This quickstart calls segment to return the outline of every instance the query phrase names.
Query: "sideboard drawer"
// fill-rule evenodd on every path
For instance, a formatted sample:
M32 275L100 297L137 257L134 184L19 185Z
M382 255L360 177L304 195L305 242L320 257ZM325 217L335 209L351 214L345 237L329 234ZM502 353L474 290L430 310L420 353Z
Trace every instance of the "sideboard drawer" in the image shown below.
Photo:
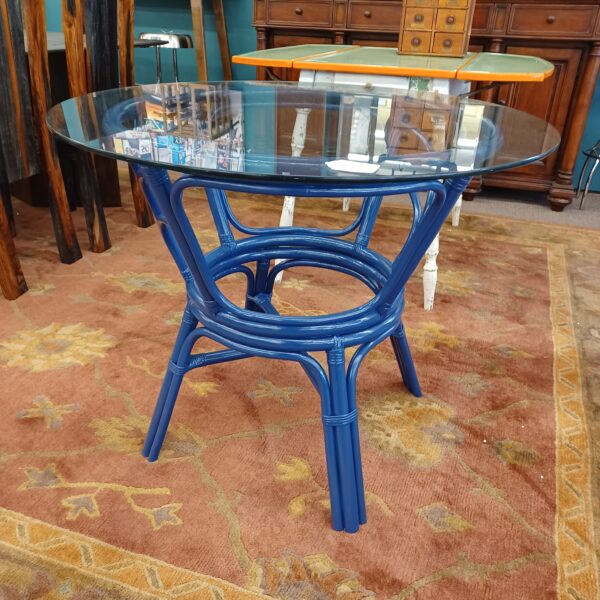
M434 123L438 121L443 124L443 128L447 133L448 129L450 120L450 111L444 111L437 109L426 109L423 114L421 126L422 131L433 131L434 127Z
M396 151L400 149L405 150L413 150L419 148L419 139L414 131L408 128L399 128L393 127L388 142L389 147L394 148Z
M456 56L463 46L465 38L464 34L460 33L449 33L441 32L434 34L433 48L433 52L438 55L445 54Z
M267 13L267 23L273 25L317 26L326 27L332 26L332 19L333 7L332 2L326 0L321 2L309 1L270 0L268 4Z
M357 1L349 3L348 20L348 28L360 30L387 30L397 32L399 28L399 23L401 11L401 2L395 2L379 0L380 1L363 2Z
M396 126L400 126L406 128L420 128L422 120L423 108L405 108L395 112L393 115L393 124Z
M404 30L430 30L433 28L434 16L434 8L425 8L407 7L405 13Z
M459 32L464 31L468 11L459 9L439 9L437 13L435 29L438 31Z
M402 52L406 53L427 54L429 51L432 33L430 32L413 31L407 32L402 41Z
M598 11L597 6L587 5L573 5L569 6L548 4L544 5L517 4L512 6L508 22L507 34L530 35L542 35L546 37L585 37L592 34Z
M439 8L459 8L468 9L468 0L439 0Z
M437 5L437 0L406 0L406 6L409 7L436 7Z

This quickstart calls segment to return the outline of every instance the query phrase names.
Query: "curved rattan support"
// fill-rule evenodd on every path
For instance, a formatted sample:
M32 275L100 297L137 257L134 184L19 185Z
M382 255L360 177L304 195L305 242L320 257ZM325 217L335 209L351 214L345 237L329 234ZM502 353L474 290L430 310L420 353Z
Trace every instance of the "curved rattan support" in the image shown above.
M187 305L142 452L152 461L158 458L182 381L189 369L255 356L299 362L320 396L332 515L333 529L355 532L366 519L366 515L358 433L358 414L356 402L356 380L360 364L371 349L390 336L405 386L415 395L422 394L403 327L404 287L465 186L468 180L383 183L344 182L321 185L260 180L254 183L227 178L221 181L184 176L172 184L164 170L134 165L166 243L186 282ZM225 191L283 196L312 197L364 197L361 209L354 223L337 231L306 227L249 227L240 223L229 206ZM281 316L271 302L274 279L281 270L302 266L334 270L359 279L374 295L361 306L329 315L306 317ZM402 248L393 262L368 247L383 197L408 193L413 207L413 223ZM218 248L205 254L184 210L183 193L190 187L204 187L220 243ZM217 280L239 271L247 277L245 307L234 305L217 286ZM227 349L193 354L194 344L204 336L223 345ZM327 372L312 355L313 351L327 353ZM357 347L346 369L346 348ZM237 240L232 228L248 236ZM419 193L427 193L425 204L421 204ZM274 259L284 259L276 267Z

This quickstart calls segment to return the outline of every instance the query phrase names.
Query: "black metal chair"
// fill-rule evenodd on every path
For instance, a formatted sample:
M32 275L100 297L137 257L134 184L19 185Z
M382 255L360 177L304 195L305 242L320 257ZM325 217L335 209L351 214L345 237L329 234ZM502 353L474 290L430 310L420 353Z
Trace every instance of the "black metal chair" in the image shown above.
M160 49L162 47L172 49L172 57L175 82L179 82L177 55L177 50L183 48L193 48L193 40L191 36L186 34L178 34L170 32L145 32L140 34L140 38L146 40L153 40L161 42L161 45L155 45L156 68L157 82L162 84L162 67Z
M583 209L584 202L589 192L589 189L595 172L600 164L600 139L589 149L584 151L583 153L586 157L584 164L582 168L578 183L576 197L580 197L579 210ZM588 171L588 167L593 160L593 164Z

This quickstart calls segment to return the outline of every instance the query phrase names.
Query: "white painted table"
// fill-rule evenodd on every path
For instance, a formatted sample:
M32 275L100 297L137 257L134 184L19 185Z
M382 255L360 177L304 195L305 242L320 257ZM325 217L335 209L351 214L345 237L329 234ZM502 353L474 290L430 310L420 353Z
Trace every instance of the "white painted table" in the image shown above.
M542 81L551 75L554 68L552 64L536 57L487 53L470 53L463 58L399 55L394 48L318 45L305 45L257 51L233 57L232 62L260 67L295 69L300 71L299 84L306 87L320 87L328 85L345 85L370 91L385 88L409 93L413 91L437 93L441 95L458 96L470 93L472 81L499 82ZM481 117L474 108L462 118L467 119L458 139L459 166L465 171L472 168L479 137ZM426 252L423 270L424 308L429 311L433 308L437 279L439 244L439 235ZM291 145L292 156L299 157L304 147L310 109L297 109ZM296 198L288 196L284 202L279 226L292 226ZM463 196L460 196L452 212L452 225L458 227ZM360 108L356 115L357 127L368 126L369 121L366 117L362 126ZM350 200L344 199L342 210L349 210Z

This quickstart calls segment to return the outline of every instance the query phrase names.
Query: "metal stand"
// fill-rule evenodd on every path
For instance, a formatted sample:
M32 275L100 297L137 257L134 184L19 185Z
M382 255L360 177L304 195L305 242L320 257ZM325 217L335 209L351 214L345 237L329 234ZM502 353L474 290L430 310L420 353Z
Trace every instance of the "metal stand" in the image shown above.
M600 163L600 141L599 139L592 148L584 152L586 159L581 171L576 192L576 197L580 197L579 209L582 210L594 175ZM588 172L588 166L593 160L593 164L590 170Z
M156 69L157 83L162 83L163 79L162 74L162 67L160 49L162 47L172 49L172 59L174 78L174 82L179 82L177 55L177 50L181 48L193 48L193 42L192 37L186 34L177 34L168 32L160 33L153 32L149 33L145 32L140 34L140 39L150 40L154 40L161 43L161 45L155 45L155 51Z

